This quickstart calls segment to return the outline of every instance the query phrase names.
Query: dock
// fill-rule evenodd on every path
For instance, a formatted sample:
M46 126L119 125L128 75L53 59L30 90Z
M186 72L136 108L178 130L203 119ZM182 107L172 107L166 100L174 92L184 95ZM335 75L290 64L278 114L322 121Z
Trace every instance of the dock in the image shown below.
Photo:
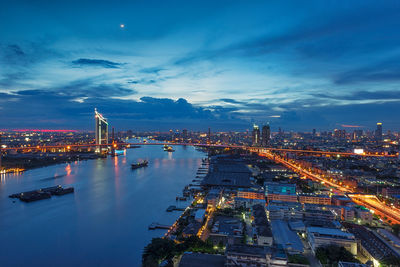
M184 208L174 206L176 205L173 205L169 206L166 210L167 212L178 211L183 211L186 209Z
M163 229L168 229L172 226L166 225L164 225L154 222L153 223L149 225L148 229L150 230Z

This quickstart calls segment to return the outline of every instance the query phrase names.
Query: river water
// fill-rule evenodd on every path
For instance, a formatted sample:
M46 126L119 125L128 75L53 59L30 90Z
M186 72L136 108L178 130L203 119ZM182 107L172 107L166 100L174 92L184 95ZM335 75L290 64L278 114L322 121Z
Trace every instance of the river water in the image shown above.
M161 237L166 230L149 231L148 226L153 222L164 224L172 224L179 216L181 212L168 213L164 210L170 205L185 206L189 203L182 202L176 203L175 197L182 194L182 188L193 180L204 154L191 147L174 146L175 152L164 152L160 146L144 146L136 149L128 149L125 154L117 157L76 162L56 165L28 171L20 175L2 175L0 183L0 266L140 266L143 248L154 237ZM17 199L7 198L11 194L60 184L64 186L74 186L75 193L29 203L24 203ZM131 171L130 164L145 159L149 161L148 167Z

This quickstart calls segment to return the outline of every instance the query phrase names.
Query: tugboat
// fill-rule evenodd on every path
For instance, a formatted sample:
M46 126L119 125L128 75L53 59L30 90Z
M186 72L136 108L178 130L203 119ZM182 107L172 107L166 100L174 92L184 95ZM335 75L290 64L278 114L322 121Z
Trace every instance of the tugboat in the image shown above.
M131 164L131 168L133 169L137 169L142 167L146 167L148 166L148 162L149 161L145 160L144 161L136 163Z

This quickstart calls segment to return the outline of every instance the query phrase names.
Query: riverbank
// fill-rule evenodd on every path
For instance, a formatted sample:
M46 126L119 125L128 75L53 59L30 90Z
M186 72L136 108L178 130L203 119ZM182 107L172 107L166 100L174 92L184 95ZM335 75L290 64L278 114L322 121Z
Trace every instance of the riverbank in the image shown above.
M143 146L137 149L127 149L125 155L96 160L76 161L66 164L59 164L30 170L18 175L12 174L2 175L0 182L0 245L3 249L0 253L0 260L4 266L22 265L27 261L34 265L51 265L56 261L59 266L140 266L143 248L154 238L163 236L167 230L158 230L148 231L148 226L153 222L171 226L182 212L166 212L167 207L171 205L182 207L189 205L190 201L175 202L176 196L182 195L182 189L193 180L204 154L189 146L185 147L175 146L175 153L164 152L161 146ZM74 186L75 193L66 195L60 198L52 198L30 203L18 202L7 197L12 194L57 185L68 187ZM130 164L148 159L149 167L132 170ZM55 255L49 260L48 254ZM47 240L39 243L38 240ZM20 257L22 252L25 257Z
M107 156L93 153L85 152L65 152L63 153L29 153L10 155L4 156L2 159L2 167L5 173L18 173L24 171L45 167L57 164L70 163L76 161L80 161L93 159L104 158Z

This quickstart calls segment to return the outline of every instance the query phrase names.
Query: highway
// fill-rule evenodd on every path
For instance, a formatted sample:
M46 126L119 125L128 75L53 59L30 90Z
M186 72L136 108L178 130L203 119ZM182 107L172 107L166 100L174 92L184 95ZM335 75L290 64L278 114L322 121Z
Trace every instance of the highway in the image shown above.
M318 181L324 184L332 187L351 198L356 204L364 206L369 209L373 211L373 213L381 216L381 219L391 224L400 224L400 211L397 209L387 205L383 203L373 195L354 194L354 190L350 188L345 187L338 185L320 177L319 175L312 173L298 166L283 159L277 155L273 154L269 152L263 152L258 155L263 156L282 164L297 173L305 176L310 179ZM385 216L388 219L384 219Z

